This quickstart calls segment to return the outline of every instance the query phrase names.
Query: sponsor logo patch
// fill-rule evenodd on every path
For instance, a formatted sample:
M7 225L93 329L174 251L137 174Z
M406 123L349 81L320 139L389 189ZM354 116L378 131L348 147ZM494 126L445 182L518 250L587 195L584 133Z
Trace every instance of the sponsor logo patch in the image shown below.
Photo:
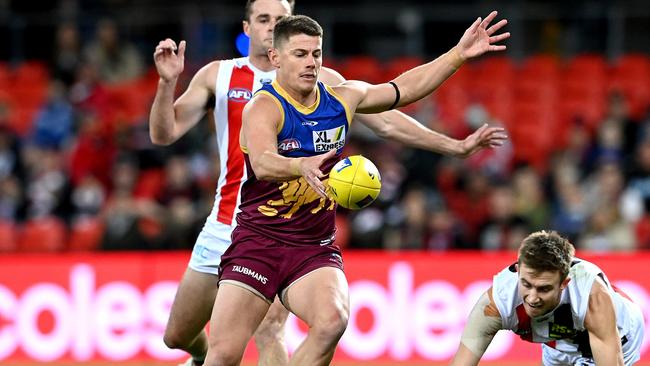
M280 153L284 153L299 149L300 149L301 146L300 141L294 138L290 138L292 139L287 139L282 141L278 143L278 150Z
M249 276L255 279L263 284L265 284L268 282L268 278L258 273L257 272L246 267L241 266L237 265L232 266L232 271L235 272L241 273L245 275Z
M243 88L233 88L228 91L228 99L235 102L240 102L244 103L249 101L250 100L252 96L252 92L250 90Z
M333 149L340 150L345 144L345 126L341 126L333 129L318 131L312 131L314 148L315 152L326 152Z

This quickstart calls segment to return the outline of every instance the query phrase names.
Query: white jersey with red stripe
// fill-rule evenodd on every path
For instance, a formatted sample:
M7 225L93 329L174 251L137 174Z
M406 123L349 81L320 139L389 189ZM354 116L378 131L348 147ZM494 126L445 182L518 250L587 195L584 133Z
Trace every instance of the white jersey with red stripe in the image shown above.
M248 57L220 61L215 88L215 97L214 118L216 126L216 136L220 162L220 171L213 208L195 244L189 266L193 269L201 272L217 274L221 257L231 242L231 234L236 224L235 218L240 203L241 185L247 178L243 154L239 142L243 108L253 95L263 84L270 83L275 79L275 70L265 72L252 65Z
M513 266L509 266L493 277L493 298L502 320L502 328L515 332L525 341L543 343L543 365L593 365L588 332L583 325L588 307L591 289L595 280L600 277L611 293L614 303L617 316L617 325L622 345L626 365L631 365L640 358L640 348L643 340L644 322L640 308L636 305L623 293L611 284L601 269L592 263L576 258L573 262L569 273L570 281L567 287L562 291L560 303L554 310L540 317L530 318L525 311L522 298L518 291L518 275Z

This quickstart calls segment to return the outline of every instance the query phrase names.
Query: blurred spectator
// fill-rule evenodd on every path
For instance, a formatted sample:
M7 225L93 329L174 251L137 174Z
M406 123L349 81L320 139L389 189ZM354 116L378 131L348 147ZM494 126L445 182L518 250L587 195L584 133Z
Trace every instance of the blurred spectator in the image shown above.
M167 163L165 170L165 182L158 200L163 205L168 208L164 227L165 233L162 235L165 241L164 246L169 249L191 248L195 241L196 236L198 236L204 220L203 212L198 210L199 201L201 197L201 192L196 182L193 178L189 162L185 156L174 156Z
M144 68L144 63L142 57L134 45L127 40L120 38L117 24L112 20L108 19L104 19L99 21L96 29L95 38L84 50L84 56L88 62L96 66L101 80L108 83L118 83L134 79L142 75Z
M618 207L609 205L599 207L593 213L590 218L586 229L577 246L581 249L604 252L607 251L630 251L636 249L636 245L632 226L621 218Z
M451 160L445 160L446 164L438 166L438 187L451 212L464 223L464 238L463 242L468 244L470 249L475 249L479 247L479 232L481 227L485 224L488 219L490 182L487 176L481 171L475 172L462 170L460 165L456 162Z
M83 179L89 175L96 177L105 187L110 187L111 183L111 172L117 152L112 137L102 132L100 123L94 113L82 113L80 117L80 127L77 139L70 152L70 177L73 185L77 185Z
M16 222L21 220L24 215L24 210L23 201L24 201L22 188L18 179L13 176L8 176L4 177L0 177L0 221Z
M75 79L77 70L81 63L81 51L82 46L78 28L75 24L66 22L59 25L56 31L53 54L50 63L51 70L54 77L59 79L68 87L72 85Z
M536 231L548 228L547 227L550 215L550 209L548 204L548 200L542 187L540 177L536 171L530 167L523 167L515 171L512 178L515 198L514 208L517 215L525 219L530 225L530 231Z
M27 171L27 185L25 189L26 207L26 214L28 219L38 219L52 216L56 216L60 218L69 218L69 184L65 170L62 153L58 151L50 149L42 149L35 146L30 146L24 151Z
M113 169L112 190L102 214L105 225L105 232L101 247L107 250L146 249L161 249L162 218L163 214L157 204L148 198L136 198L134 193L140 174L138 163L132 157L125 155L117 159Z
M36 117L33 128L32 137L34 143L40 147L47 148L58 149L72 137L74 121L74 111L72 106L67 99L66 90L65 86L62 81L54 79L50 81L47 98L44 105L40 109Z
M94 176L88 175L87 174L73 190L71 194L71 201L73 212L72 221L77 221L83 219L95 217L99 215L105 202L106 194L105 188L101 184Z
M493 187L490 193L489 204L489 213L487 222L483 225L480 231L480 248L486 250L500 250L505 249L512 250L516 250L523 239L530 230L530 226L524 218L518 215L515 209L515 195L511 186L504 184Z
M573 161L565 157L555 161L552 171L552 178L554 196L552 199L552 217L550 223L552 229L562 233L575 243L583 230L587 219L587 203L581 187L579 183L579 170Z

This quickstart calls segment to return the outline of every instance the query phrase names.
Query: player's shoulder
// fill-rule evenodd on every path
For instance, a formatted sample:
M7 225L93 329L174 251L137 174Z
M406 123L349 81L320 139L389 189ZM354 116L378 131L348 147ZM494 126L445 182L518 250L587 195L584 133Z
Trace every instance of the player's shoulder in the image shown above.
M492 292L493 298L500 310L503 310L512 306L514 301L516 298L518 278L515 265L510 265L499 272L493 277Z
M326 85L335 86L347 80L341 74L333 69L326 67L322 67L320 71L319 77L319 81L323 82Z
M572 262L569 273L569 276L575 284L580 284L584 282L591 284L598 275L604 276L603 271L596 265L588 261L577 258L575 258Z
M258 90L260 91L256 92L244 108L247 113L251 113L253 111L261 113L267 113L272 110L284 109L277 97L267 91L263 90Z
M221 66L222 60L217 60L208 63L199 69L194 76L194 80L199 82L203 85L208 86L211 90L216 82L218 73Z

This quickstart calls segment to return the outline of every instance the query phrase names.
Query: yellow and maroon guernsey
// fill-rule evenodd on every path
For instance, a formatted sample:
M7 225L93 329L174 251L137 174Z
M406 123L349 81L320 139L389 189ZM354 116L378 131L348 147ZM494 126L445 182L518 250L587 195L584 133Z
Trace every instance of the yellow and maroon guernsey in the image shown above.
M237 216L237 224L243 229L247 229L288 244L305 245L325 245L332 242L335 234L335 204L333 200L321 198L308 184L303 177L284 182L259 181L252 170L246 147L242 147L245 153L245 160L248 177L242 187L240 210ZM283 116L277 137L279 154L288 157L304 157L322 154L332 149L338 150L336 156L323 164L321 169L326 175L339 158L350 126L351 114L347 104L329 87L318 81L316 102L311 107L305 107L293 99L276 81L262 87L257 93L267 94L275 101Z

